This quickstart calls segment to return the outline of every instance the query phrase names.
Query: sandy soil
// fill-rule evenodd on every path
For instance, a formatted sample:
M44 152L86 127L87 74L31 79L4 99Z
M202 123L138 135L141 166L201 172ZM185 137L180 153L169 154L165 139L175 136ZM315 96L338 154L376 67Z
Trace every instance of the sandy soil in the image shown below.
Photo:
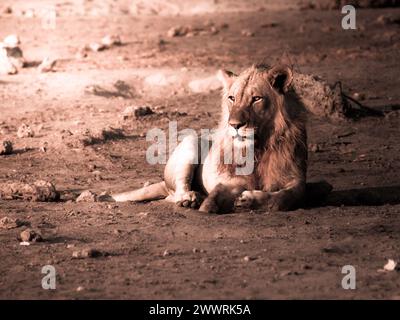
M0 298L56 299L117 298L148 299L182 298L217 299L301 298L400 299L400 272L377 272L390 259L400 260L400 157L399 26L395 19L377 19L381 16L399 18L400 9L364 9L357 12L358 31L341 30L341 13L337 11L258 9L243 12L212 11L196 15L134 15L120 9L107 16L59 14L55 30L43 30L40 17L29 18L21 14L3 14L0 18L0 38L13 33L19 34L27 64L17 75L0 76L0 139L13 141L14 154L0 156L0 183L9 181L32 183L38 179L51 181L61 193L61 201L48 203L17 200L0 200L0 217L18 218L43 234L44 241L21 247L17 237L26 226L0 231ZM212 76L219 67L239 71L262 59L273 63L285 52L289 54L300 72L317 74L332 83L340 80L349 94L358 94L364 104L385 112L385 116L338 122L310 117L309 126L310 149L309 179L325 178L335 187L328 204L324 207L301 209L287 213L241 212L225 215L207 215L160 201L140 204L78 203L72 200L84 190L120 192L161 180L163 167L146 164L146 131L154 127L167 128L169 120L178 120L178 127L209 128L218 124L220 97L218 89L194 94L187 85L192 80ZM89 52L86 58L75 55L82 46L98 40L108 34L119 34L124 44L101 52ZM185 37L167 38L167 30L178 25L208 28L213 24L219 32ZM123 120L122 113L126 106L147 105L158 110L158 114L140 118ZM41 268L49 263L57 270L57 290L43 290ZM353 265L357 272L357 290L344 290L341 286L343 265ZM121 129L120 134L95 139L88 145L81 144L84 131L98 132L109 127ZM58 59L54 72L39 73L36 67L46 55ZM96 249L103 253L101 257L73 259L72 252L86 248ZM34 137L17 138L17 130L23 122L35 131Z

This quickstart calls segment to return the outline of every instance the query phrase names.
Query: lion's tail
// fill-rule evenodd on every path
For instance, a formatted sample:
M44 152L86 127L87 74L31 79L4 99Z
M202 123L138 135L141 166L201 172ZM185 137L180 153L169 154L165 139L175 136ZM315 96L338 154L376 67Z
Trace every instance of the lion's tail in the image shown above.
M139 189L117 194L111 196L116 202L135 201L139 201L137 202L143 201L163 199L168 196L168 191L164 181L157 183L146 186Z

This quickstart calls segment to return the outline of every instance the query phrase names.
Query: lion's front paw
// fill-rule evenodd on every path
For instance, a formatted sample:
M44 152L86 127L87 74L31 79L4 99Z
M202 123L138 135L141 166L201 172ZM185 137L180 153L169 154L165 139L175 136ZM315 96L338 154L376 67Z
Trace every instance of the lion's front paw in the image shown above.
M215 200L215 199L209 197L205 199L199 209L199 211L207 213L217 213L219 212L219 208Z
M252 208L254 205L254 197L252 191L246 191L243 191L239 197L235 200L235 205L236 207L245 208Z
M202 202L203 198L198 192L193 191L189 191L178 195L175 195L175 202L178 206L192 208L198 208Z

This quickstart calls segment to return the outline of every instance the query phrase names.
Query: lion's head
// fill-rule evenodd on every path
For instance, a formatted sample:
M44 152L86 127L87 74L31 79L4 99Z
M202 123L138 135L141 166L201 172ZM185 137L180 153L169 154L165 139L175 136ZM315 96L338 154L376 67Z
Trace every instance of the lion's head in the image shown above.
M255 148L256 166L260 176L274 176L273 172L282 174L282 171L272 169L282 166L289 168L297 166L297 170L287 170L288 175L292 175L293 171L298 171L299 176L305 174L305 160L307 156L306 143L305 116L305 109L291 87L293 76L292 69L286 65L278 65L271 67L262 64L252 66L239 75L226 71L219 71L218 76L223 83L222 106L222 117L219 129L221 133L223 149L229 148L245 150L251 143ZM220 169L223 170L231 167L221 165Z
M254 65L238 75L228 71L219 70L218 77L223 82L222 111L222 117L221 126L225 128L230 136L235 140L243 141L253 131L256 139L260 139L264 143L267 138L274 131L282 129L287 123L301 114L301 107L296 106L297 110L293 110L293 100L291 104L286 103L288 99L294 100L292 96L287 96L290 87L293 79L293 74L291 68L285 65L278 65L271 68L262 64L260 65Z

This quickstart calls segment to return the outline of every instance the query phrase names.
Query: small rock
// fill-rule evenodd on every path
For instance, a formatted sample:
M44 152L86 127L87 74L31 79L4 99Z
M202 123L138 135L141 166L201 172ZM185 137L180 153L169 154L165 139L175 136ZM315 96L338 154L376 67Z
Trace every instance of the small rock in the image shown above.
M91 43L89 46L89 47L92 51L97 52L102 51L106 49L106 46L104 44L96 43Z
M211 35L215 35L219 33L219 30L214 26L213 25L210 29L210 33Z
M392 259L388 259L388 261L383 268L384 269L380 269L377 271L384 272L388 272L393 271L397 269L397 262Z
M29 125L28 125L24 123L18 128L17 135L20 138L30 137L34 137L34 132Z
M94 176L96 180L102 180L101 171L98 170L94 170L92 173Z
M76 200L76 202L96 202L97 200L97 195L91 191L90 190L86 190L82 192Z
M44 73L53 71L54 68L56 64L57 61L58 60L47 57L46 57L38 67L39 72Z
M1 142L0 143L0 155L7 155L12 154L13 150L13 145L11 141L5 140Z
M356 92L354 93L353 93L352 97L354 98L352 99L359 100L365 100L365 96L366 98L365 94L360 93Z
M248 261L256 260L256 258L254 257L246 256L242 259L246 262L250 262Z
M77 259L90 258L96 258L101 256L104 254L100 251L95 249L89 248L87 249L85 249L73 251L72 256L72 257Z
M253 32L249 30L246 29L241 31L241 35L247 37L253 37L255 35L254 32Z
M167 35L169 37L179 37L184 36L190 31L188 27L176 26L177 27L173 27L168 30Z
M0 44L0 73L5 74L13 74L17 73L19 68L21 68L25 65L25 61L23 57L23 52L19 47L20 41L17 35L8 35Z
M50 182L42 180L36 180L33 184L29 184L18 182L8 182L0 183L0 199L6 200L21 199L29 201L55 201L59 200L60 195L55 188L55 186Z
M19 46L21 42L18 36L14 34L13 34L5 37L3 41L3 46L7 48L15 48Z
M123 112L122 116L123 120L133 119L137 119L144 116L150 115L155 113L150 106L128 106Z
M101 44L109 48L113 46L118 46L122 44L122 42L120 36L116 35L107 35L101 39Z
M83 291L86 289L82 286L78 286L80 287L77 287L76 291L79 292Z
M17 219L10 218L6 216L1 219L0 220L0 229L7 229L7 230L20 227L21 226L24 224L21 220Z
M41 234L34 230L29 228L21 232L20 237L21 241L24 242L39 242L43 241Z
M169 250L165 250L163 253L163 257L165 257L171 255L171 254Z

